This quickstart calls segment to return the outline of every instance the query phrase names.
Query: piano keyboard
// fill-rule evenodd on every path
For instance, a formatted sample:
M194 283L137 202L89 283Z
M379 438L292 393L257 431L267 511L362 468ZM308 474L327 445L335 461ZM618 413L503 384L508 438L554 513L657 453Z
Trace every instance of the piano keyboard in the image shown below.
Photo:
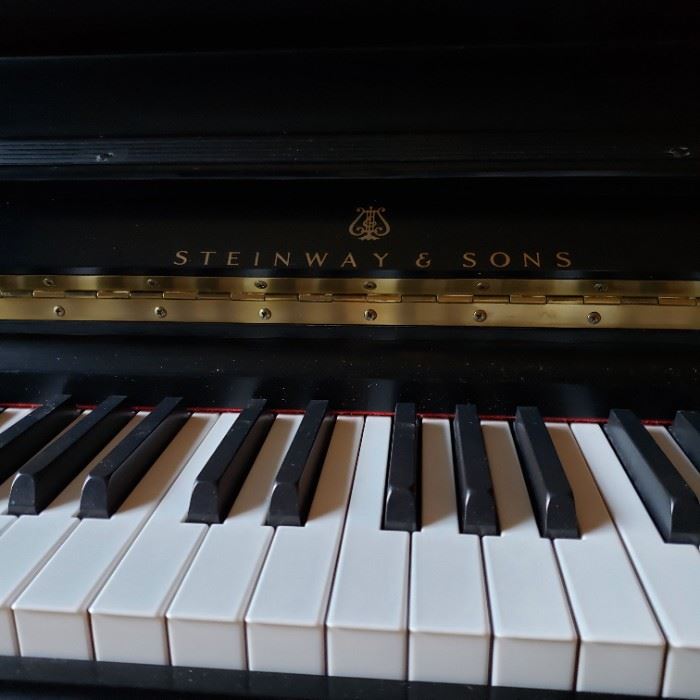
M454 419L418 417L412 404L397 404L395 417L333 415L325 402L313 401L303 415L271 415L257 399L239 413L188 413L178 399L167 398L150 411L130 411L125 397L110 397L92 410L79 411L65 395L38 409L7 408L0 416L0 655L141 663L214 668L700 698L700 413L679 412L672 426L644 426L630 411L613 410L607 423L545 422L536 407L519 408L514 420L479 420L474 406L457 406Z

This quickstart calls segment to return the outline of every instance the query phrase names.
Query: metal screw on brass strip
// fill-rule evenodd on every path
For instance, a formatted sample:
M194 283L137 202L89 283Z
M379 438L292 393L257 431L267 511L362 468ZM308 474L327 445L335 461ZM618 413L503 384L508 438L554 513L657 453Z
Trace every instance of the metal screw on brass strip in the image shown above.
M377 318L377 312L373 309L368 309L364 311L364 316L365 320L372 321L376 320Z
M157 282L156 280L152 278L148 278L146 283L149 288L153 288L157 286Z
M482 290L486 290L489 288L489 284L487 282L483 281L479 281L476 285L477 289Z
M371 281L366 281L363 286L367 290L374 290L377 288L377 284L375 282Z
M594 325L598 324L601 320L602 317L601 317L600 313L596 312L592 312L588 314L587 319L588 323Z
M487 318L487 313L483 310L479 309L475 311L474 312L473 317L475 321L480 322L484 322Z
M258 289L266 289L268 285L265 281L261 280L257 280L256 282L255 280L254 286Z
M53 311L54 315L58 317L62 317L65 315L65 311L64 307L58 305L53 307Z
M44 286L49 287L54 287L55 285L55 281L51 278L43 278L43 282Z
M603 292L607 291L607 285L599 282L594 284L594 290L597 292Z
M160 306L154 308L154 314L159 318L165 318L167 315L167 311L164 307Z
M690 149L686 146L674 146L669 148L667 152L670 155L675 158L685 158L691 155Z
M264 307L260 309L258 313L259 317L263 320L269 320L271 317L271 312L269 308Z

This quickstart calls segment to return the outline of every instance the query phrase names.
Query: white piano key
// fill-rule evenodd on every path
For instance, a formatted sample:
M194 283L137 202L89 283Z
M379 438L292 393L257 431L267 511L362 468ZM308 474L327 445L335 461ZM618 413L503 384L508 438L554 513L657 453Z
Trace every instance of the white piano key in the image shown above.
M578 629L580 642L576 687L577 691L617 693L657 696L661 687L665 650L665 641L604 503L569 427L562 424L547 424L548 429L573 492L582 539L556 539L554 544Z
M244 617L274 532L273 528L264 524L274 478L301 422L301 416L277 416L225 522L211 526L167 613L171 660L174 665L187 665L240 670L247 667Z
M493 632L492 684L499 686L531 687L547 689L571 689L574 683L577 637L551 542L541 537L533 514L509 426L506 422L484 421L482 426L487 454L491 468L496 502L501 528L501 536L487 536L482 539Z
M327 619L327 657L329 675L405 680L407 673L407 612L410 536L407 532L381 530L382 515L391 427L391 418L371 417L366 419L333 589Z
M169 657L165 618L165 612L175 591L207 530L205 525L182 522L186 514L191 489L195 479L238 415L231 414L218 415L194 414L183 430L195 419L206 423L203 439L197 440L197 446L156 508L89 608L95 656L96 660L142 663L169 664Z
M248 660L250 670L304 673L320 675L325 674L325 620L330 592L363 425L362 418L338 417L305 527L281 527L277 528L246 617Z
M0 537L0 561L4 562L0 570L0 655L15 655L19 653L16 631L11 606L19 594L79 522L74 516L79 508L80 488L87 472L91 467L92 463L85 467L52 502L38 515L21 515L3 531ZM64 432L89 412L83 412L60 433Z
M447 420L423 419L422 424L422 530L412 534L409 621L409 680L443 682L487 684L489 667L490 629L479 536L459 534L450 425Z
M13 607L22 655L55 658L90 659L94 657L88 609L99 590L203 439L212 429L216 416L195 414L187 422L135 487L127 499L110 519L85 518L75 529L61 547L15 602ZM148 413L139 413L121 433L125 435Z
M700 552L693 545L669 544L664 542L627 476L613 449L598 426L589 424L572 424L572 430L596 481L649 599L668 643L662 693L666 697L700 698L700 607L698 593L700 589Z
M700 499L700 472L691 462L666 428L662 426L647 426L648 431L691 489L693 490L698 499Z

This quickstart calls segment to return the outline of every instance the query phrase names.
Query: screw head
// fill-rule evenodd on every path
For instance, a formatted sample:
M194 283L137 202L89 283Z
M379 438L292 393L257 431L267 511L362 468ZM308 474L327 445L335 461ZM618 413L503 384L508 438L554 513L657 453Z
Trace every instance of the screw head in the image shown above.
M365 290L374 290L377 288L377 284L373 281L366 281L363 286Z
M370 321L375 321L377 318L377 312L373 309L366 309L364 312L364 316L365 320Z
M667 153L674 158L685 158L690 156L691 154L689 147L685 146L673 146L668 149Z
M488 282L482 281L478 281L475 287L479 290L486 290L490 287L489 286Z
M606 284L598 282L597 281L594 285L594 290L597 292L603 292L607 291L608 288Z
M263 280L257 280L254 282L254 286L258 289L266 289L268 286L267 282Z
M53 307L53 311L54 315L58 317L62 317L65 316L65 311L64 307L63 307L59 305Z
M272 316L271 312L269 308L264 307L259 310L258 314L261 320L269 320Z
M164 307L160 306L156 306L154 310L154 313L156 317L161 318L161 319L166 317L167 315L167 311Z
M480 309L474 311L473 316L474 320L478 322L484 322L487 318L487 314L484 310Z
M55 282L56 281L51 278L47 277L43 279L43 282L44 286L49 287L53 287L55 286Z
M156 280L152 278L148 278L146 282L147 286L150 288L155 288L157 285L158 284Z
M595 312L590 312L587 316L587 320L589 324L594 325L598 324L601 320L601 318L602 318L600 313L593 311Z

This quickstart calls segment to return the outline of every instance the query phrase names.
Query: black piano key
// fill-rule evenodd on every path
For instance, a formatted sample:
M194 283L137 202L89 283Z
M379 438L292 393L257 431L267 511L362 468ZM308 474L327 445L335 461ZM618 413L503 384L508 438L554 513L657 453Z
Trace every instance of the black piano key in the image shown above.
M238 417L197 477L193 489L188 511L187 521L207 524L220 523L225 519L268 433L274 419L273 414L263 413L266 402L263 398L250 401Z
M0 433L0 483L4 481L21 467L27 460L38 452L44 447L73 420L81 413L74 406L69 395L60 395L53 398L45 404L37 408L6 430Z
M542 536L550 538L579 538L579 530L573 494L550 436L538 409L534 407L518 407L514 424L514 431L520 457L523 465L525 478L533 505L533 510Z
M78 421L21 467L13 481L10 493L8 512L12 514L39 514L126 424L133 415L133 411L124 408L126 396L111 396Z
M611 411L604 429L631 481L662 536L666 542L700 544L700 504L695 494L632 411L624 409L616 409Z
M480 422L474 405L457 405L453 424L454 446L454 460L460 531L466 534L499 535L499 527L490 470L483 439Z
M420 433L414 404L400 403L396 405L389 460L383 519L383 529L416 532L420 527L420 505L419 496L420 462L419 458L420 446Z
M79 517L109 518L118 508L127 497L131 491L187 420L189 413L182 408L182 397L169 397L164 399L112 450L90 472L82 488Z
M700 470L700 412L694 411L678 411L670 430L676 441L685 453L696 469Z
M331 436L335 420L333 416L328 415L328 401L310 401L303 419L279 470L274 482L267 519L268 524L275 526L291 525L302 526L306 520L319 474Z

